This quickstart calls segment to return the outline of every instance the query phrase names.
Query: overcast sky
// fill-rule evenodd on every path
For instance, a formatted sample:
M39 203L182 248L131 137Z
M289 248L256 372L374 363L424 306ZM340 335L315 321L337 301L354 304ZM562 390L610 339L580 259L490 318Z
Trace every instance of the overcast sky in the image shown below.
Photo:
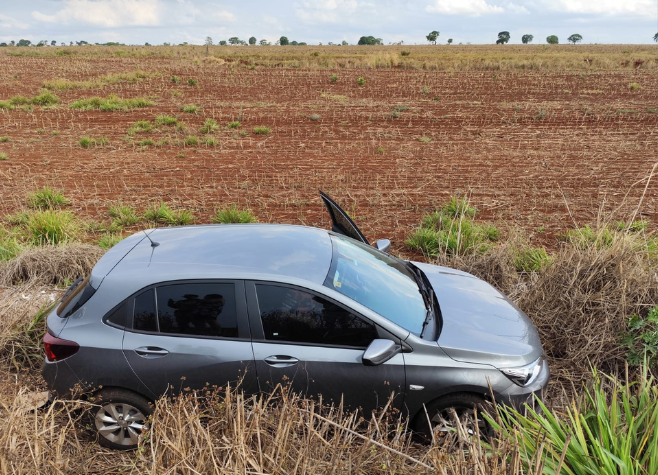
M20 39L57 41L57 43L84 40L91 43L113 41L129 44L189 43L202 44L208 35L216 42L234 36L247 40L250 36L275 42L281 35L310 44L346 41L354 45L362 35L382 38L385 44L402 41L406 44L426 44L425 36L432 30L440 31L439 43L445 43L449 37L456 43L494 43L500 30L511 32L511 43L520 43L522 34L534 34L534 43L544 43L547 36L555 33L563 44L571 33L580 33L584 43L652 43L652 37L658 30L658 0L294 0L290 1L260 0L227 1L217 0L0 0L0 42Z

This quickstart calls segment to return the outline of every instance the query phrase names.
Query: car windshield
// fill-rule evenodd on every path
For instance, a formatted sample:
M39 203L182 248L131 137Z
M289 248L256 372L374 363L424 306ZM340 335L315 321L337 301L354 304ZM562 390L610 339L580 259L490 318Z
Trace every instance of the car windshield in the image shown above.
M324 285L356 301L416 335L420 335L427 312L423 297L412 273L403 262L365 245L344 237L332 235L333 253L331 266Z

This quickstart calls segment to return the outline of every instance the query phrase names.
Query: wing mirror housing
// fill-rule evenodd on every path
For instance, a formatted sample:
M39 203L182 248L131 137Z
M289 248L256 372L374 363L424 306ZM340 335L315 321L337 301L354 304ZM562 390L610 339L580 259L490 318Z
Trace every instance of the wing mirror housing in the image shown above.
M401 346L390 340L386 339L374 339L365 351L362 357L363 364L367 366L376 366L384 363L389 360L402 351Z
M387 253L389 252L391 248L391 244L390 240L386 239L381 239L376 242L375 247L380 251Z

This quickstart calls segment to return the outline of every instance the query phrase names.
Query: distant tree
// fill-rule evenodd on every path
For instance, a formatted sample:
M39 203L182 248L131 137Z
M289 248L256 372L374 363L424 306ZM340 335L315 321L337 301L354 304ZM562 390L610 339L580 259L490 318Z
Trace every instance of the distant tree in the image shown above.
M47 40L42 40L38 42L36 46L38 47L42 47L46 45L47 45Z
M151 46L151 44L147 42L145 42L144 46Z
M65 42L61 42L60 45L62 46L66 46Z
M228 43L232 45L239 45L241 41L238 37L232 37L228 39Z
M219 40L219 45L224 46L228 45L227 44L227 41L223 40L221 40L220 42Z
M433 30L435 31L430 32L426 37L427 41L436 45L437 38L438 38L440 34L439 31Z
M495 44L505 44L509 42L510 38L510 33L507 31L503 31L498 33L498 39Z
M372 36L363 36L358 40L358 45L379 45L383 44L383 40L380 38L376 38Z
M534 37L530 34L524 34L522 37L522 43L525 44L531 43Z
M289 44L293 46L298 46L299 44L298 42L293 40L293 42L292 40Z
M657 33L653 36L653 40L656 42L658 42L658 33Z
M259 44L263 46L267 45L270 43L265 39L261 39L263 40L260 40Z
M346 46L350 44L345 40L344 39L341 43L342 46ZM657 34L658 36L658 33Z
M15 46L16 44L14 40L11 40L9 44L11 46Z
M70 41L70 46L73 46L73 41Z
M79 46L87 45L90 44L86 41L82 40L83 41L76 41L76 44Z
M305 42L299 42L298 45L301 46L307 46L307 43Z
M548 44L559 44L559 40L557 36L555 35L551 35L547 37L546 40Z
M568 37L567 41L568 41L575 45L577 43L581 41L582 41L582 36L579 34L572 34L572 35Z
M250 37L248 41L249 43L249 45L256 45L257 41L257 40L254 36Z
M452 38L451 38L447 40L447 44L449 45L452 44L453 40Z
M282 46L284 46L289 45L289 41L287 37L285 36L281 36L279 40L279 44Z
M29 40L22 39L18 41L17 46L22 47L32 46L31 45L31 41Z
M56 40L52 40L51 42L51 46L55 46L57 45Z
M5 42L1 42L0 45L0 47L6 47L9 45Z
M163 46L171 46L171 43L169 42L163 42Z
M205 40L204 45L208 46L212 46L213 45L213 41L211 37L207 36Z

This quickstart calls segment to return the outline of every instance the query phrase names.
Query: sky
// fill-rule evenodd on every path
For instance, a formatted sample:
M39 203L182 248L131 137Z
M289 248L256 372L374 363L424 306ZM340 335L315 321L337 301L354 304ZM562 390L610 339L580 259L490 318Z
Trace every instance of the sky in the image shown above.
M582 35L584 43L623 43L640 44L653 43L653 37L658 31L658 0L294 0L290 1L258 0L227 1L217 0L34 0L26 1L0 0L0 43L27 39L35 43L42 40L65 42L85 40L90 43L119 42L128 44L203 43L208 36L216 43L234 36L247 41L250 36L274 42L282 36L312 44L346 41L354 45L361 36L372 36L383 39L384 43L427 44L426 35L433 30L441 32L437 43L445 43L450 37L454 43L486 44L495 42L499 31L510 31L510 43L521 43L522 34L533 34L535 43L545 43L546 36L557 35L563 44L573 32Z

